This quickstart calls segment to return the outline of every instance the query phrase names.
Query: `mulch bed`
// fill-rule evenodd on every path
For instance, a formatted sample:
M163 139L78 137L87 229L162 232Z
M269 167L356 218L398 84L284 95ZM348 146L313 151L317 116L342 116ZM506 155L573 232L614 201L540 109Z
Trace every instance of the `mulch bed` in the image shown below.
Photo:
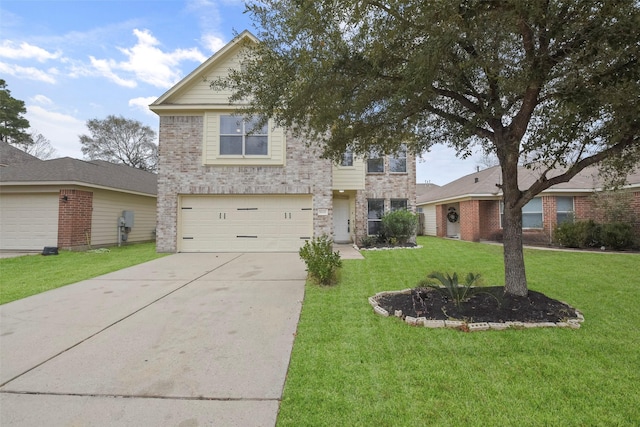
M410 316L415 318L424 317L429 320L461 320L469 323L486 322L523 322L528 323L551 322L563 322L579 318L575 309L564 303L548 297L541 293L529 290L527 297L520 297L504 295L504 287L483 287L480 292L475 294L466 301L460 303L459 308L455 302L440 291L432 288L413 288L410 293L397 293L383 294L377 298L378 305L392 315L398 310L402 310L402 317Z

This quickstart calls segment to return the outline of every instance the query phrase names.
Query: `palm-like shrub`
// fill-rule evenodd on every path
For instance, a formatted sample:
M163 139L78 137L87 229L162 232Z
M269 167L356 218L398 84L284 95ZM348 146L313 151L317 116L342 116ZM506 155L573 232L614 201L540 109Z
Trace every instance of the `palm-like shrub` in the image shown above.
M454 272L452 276L447 273L436 272L434 271L427 276L428 279L434 279L438 282L427 281L423 282L423 285L437 290L455 302L456 306L460 307L460 303L467 301L475 293L473 285L480 284L481 274L468 273L464 283L459 283L459 279L458 274Z

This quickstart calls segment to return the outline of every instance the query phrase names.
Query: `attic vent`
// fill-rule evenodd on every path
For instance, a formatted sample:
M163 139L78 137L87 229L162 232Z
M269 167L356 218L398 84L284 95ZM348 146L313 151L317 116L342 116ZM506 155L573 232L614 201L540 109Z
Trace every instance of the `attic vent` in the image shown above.
M478 183L479 182L479 178L477 176L475 179L475 183Z

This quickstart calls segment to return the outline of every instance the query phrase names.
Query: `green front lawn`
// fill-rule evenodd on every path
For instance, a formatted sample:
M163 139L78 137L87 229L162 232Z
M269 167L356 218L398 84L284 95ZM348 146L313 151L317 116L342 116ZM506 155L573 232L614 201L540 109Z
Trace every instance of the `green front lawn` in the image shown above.
M155 259L167 254L156 254L154 242L127 246L109 248L108 252L93 251L81 252L62 251L57 255L44 256L40 255L27 255L14 258L0 259L0 305L9 302L83 280Z
M364 252L365 260L344 260L340 284L334 287L308 285L278 420L278 426L564 426L640 426L640 301L638 271L640 255L525 250L529 288L566 302L582 311L586 319L579 330L563 329L511 330L468 333L412 327L394 318L384 318L373 313L367 298L380 291L410 288L431 271L479 272L484 276L486 285L501 285L503 281L502 247L432 238L419 238L420 250Z

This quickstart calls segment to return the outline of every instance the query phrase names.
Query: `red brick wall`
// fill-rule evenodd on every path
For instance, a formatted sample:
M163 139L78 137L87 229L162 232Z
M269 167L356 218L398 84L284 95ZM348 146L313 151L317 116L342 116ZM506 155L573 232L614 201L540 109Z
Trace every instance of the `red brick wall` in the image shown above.
M468 241L480 241L480 200L470 200L466 201L460 202L460 239Z
M60 190L58 229L58 248L70 248L86 246L90 244L91 233L93 193L85 191L70 189Z
M500 214L500 202L497 200L482 200L479 205L480 211L480 239L491 240L496 240L497 236L501 235Z
M574 201L575 219L577 220L596 219L593 214L594 205L592 199L588 196L574 196Z

